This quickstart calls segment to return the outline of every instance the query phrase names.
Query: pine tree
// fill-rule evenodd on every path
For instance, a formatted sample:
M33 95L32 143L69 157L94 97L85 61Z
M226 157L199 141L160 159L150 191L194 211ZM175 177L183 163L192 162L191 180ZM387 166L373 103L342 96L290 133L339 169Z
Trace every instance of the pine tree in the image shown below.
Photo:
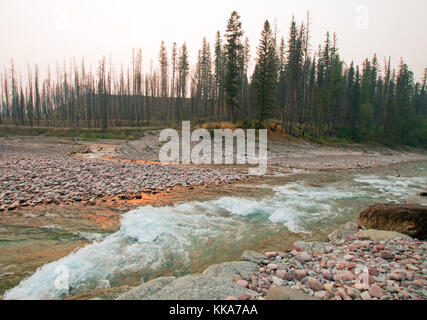
M257 51L257 61L253 81L253 86L255 89L256 104L257 110L258 126L261 127L263 123L274 108L275 104L275 93L277 77L277 60L275 44L272 31L269 23L267 20L264 24L264 28L261 34L261 39Z
M168 63L167 50L165 46L164 41L162 41L159 56L160 70L160 74L161 80L160 78L161 84L161 95L163 98L167 97L168 93Z
M224 93L225 71L226 67L225 66L226 59L224 49L223 51L222 38L219 30L216 35L215 48L215 89L216 111L217 116L221 119L224 114Z
M228 21L226 32L225 36L227 40L225 47L226 53L226 71L224 84L225 90L225 100L229 109L230 117L234 124L236 121L236 110L239 106L238 99L241 86L241 74L242 64L240 60L243 47L241 39L243 32L241 22L239 21L240 17L235 10Z

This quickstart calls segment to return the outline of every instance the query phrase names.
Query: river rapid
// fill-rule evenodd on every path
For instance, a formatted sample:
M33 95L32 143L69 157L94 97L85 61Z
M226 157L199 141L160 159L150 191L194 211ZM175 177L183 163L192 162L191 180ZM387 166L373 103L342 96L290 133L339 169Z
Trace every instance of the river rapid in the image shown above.
M189 191L188 200L169 206L145 206L123 214L118 232L78 232L74 230L73 235L49 225L41 226L38 231L26 230L13 231L10 227L0 226L0 253L4 254L19 250L19 243L35 238L46 239L51 245L50 250L55 250L55 243L61 243L57 249L66 252L67 241L85 241L90 243L34 270L25 265L25 260L18 266L11 267L11 262L4 257L0 260L0 289L4 299L64 299L101 288L105 289L128 285L133 286L160 276L171 275L179 276L199 272L212 264L228 261L238 260L243 251L250 249L262 252L269 250L279 251L288 249L296 240L326 240L329 233L341 225L356 218L358 213L375 203L415 203L426 204L426 200L419 196L427 184L427 162L419 162L385 168L361 170L317 172L295 171L285 175L267 177L256 183L235 183L227 194L219 192L214 196ZM27 273L18 283L2 282L2 278L12 276L17 269L25 269Z

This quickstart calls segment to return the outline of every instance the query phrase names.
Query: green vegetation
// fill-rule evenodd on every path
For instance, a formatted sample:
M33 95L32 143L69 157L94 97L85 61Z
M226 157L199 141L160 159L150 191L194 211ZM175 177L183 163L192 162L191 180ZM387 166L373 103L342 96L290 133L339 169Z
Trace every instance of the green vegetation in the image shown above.
M13 135L20 136L42 136L66 138L77 138L85 141L108 140L108 139L112 140L116 139L121 140L134 140L143 137L148 128L108 128L104 130L98 129L76 129L54 128L19 127L5 126L0 126L0 136L6 138Z
M138 131L115 131L110 128L127 128L179 126L182 120L191 120L193 125L225 122L240 123L243 128L263 128L271 122L290 135L315 141L352 141L360 143L376 143L391 146L402 144L427 148L427 68L422 79L417 80L403 58L395 71L387 57L382 65L376 55L363 61L360 66L341 58L336 35L327 32L325 42L317 48L310 43L310 16L300 24L293 19L287 37L278 38L278 32L266 21L263 27L257 53L254 74L248 75L248 68L251 64L250 45L237 12L233 12L228 21L224 35L217 31L213 51L207 39L203 38L195 66L190 66L186 43L179 47L175 42L169 57L166 44L161 41L158 66L142 67L142 49L133 49L131 65L118 68L105 57L101 58L94 72L88 68L84 61L59 64L54 76L49 70L47 78L40 79L38 67L29 68L27 77L21 78L12 61L11 68L0 75L0 124L38 128L24 131L36 134L47 131L37 127L62 128L77 128L71 130L63 129L61 134L84 139L133 138L138 136ZM85 132L79 128L89 128ZM144 69L151 70L143 74ZM105 129L99 131L90 128Z

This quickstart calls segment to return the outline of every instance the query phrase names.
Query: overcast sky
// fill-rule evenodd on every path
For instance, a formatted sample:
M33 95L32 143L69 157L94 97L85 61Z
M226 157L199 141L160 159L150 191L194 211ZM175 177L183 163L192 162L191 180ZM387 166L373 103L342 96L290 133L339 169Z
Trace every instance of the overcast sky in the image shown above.
M0 0L0 67L9 66L11 57L19 69L26 73L27 63L38 64L44 70L49 63L53 66L58 62L75 57L79 59L83 57L95 66L101 56L111 54L115 64L129 63L132 48L140 47L143 51L143 62L147 70L152 58L157 65L159 44L163 39L170 50L173 41L181 44L186 40L193 63L204 36L213 44L216 31L224 32L227 20L234 9L241 15L244 30L250 41L253 58L264 20L269 19L272 25L276 21L281 35L287 36L292 14L301 23L309 9L312 17L312 45L314 50L324 39L326 31L336 32L341 55L347 63L353 60L359 64L365 57L371 57L376 52L382 64L384 57L392 56L394 66L402 56L419 79L427 65L427 18L427 1L423 0L340 0L210 0L163 0L159 1L129 0Z

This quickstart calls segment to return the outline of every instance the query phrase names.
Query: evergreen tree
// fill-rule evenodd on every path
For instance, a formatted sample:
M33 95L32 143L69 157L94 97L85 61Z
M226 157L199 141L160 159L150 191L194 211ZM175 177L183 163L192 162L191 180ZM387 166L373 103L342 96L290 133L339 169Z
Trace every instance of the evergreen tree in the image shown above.
M224 84L225 92L225 100L228 106L232 123L236 122L235 112L236 113L235 109L239 107L238 99L241 86L241 71L242 67L241 58L241 53L243 49L241 38L243 34L241 22L239 21L240 17L235 10L228 21L225 37L226 37L227 42L225 46L226 54L226 71Z
M159 55L160 71L161 91L161 95L163 98L167 97L168 93L168 63L167 50L165 46L164 41L162 41Z
M275 44L271 28L269 23L267 20L264 24L264 28L261 34L261 39L257 51L257 61L253 81L253 85L255 92L258 122L258 126L261 127L263 122L274 108L275 102L275 93L277 77L277 60Z

